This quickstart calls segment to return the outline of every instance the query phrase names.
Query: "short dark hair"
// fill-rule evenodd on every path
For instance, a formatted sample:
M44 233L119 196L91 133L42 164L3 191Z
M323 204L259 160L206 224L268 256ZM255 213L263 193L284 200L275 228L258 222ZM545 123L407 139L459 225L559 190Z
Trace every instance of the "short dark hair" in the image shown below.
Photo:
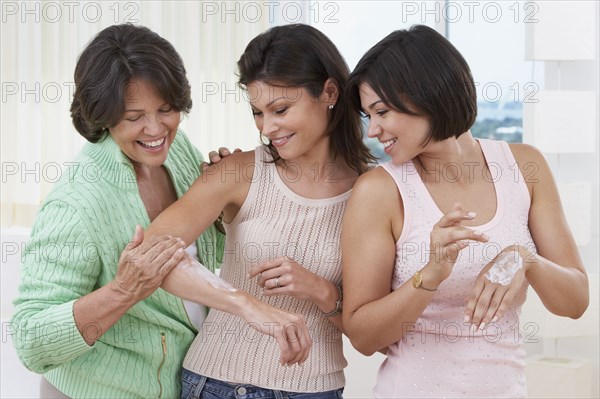
M431 130L424 144L431 140L441 141L450 137L457 137L469 130L475 121L477 113L477 103L475 86L469 66L458 50L445 38L432 28L422 25L416 25L407 30L396 30L375 45L362 57L349 79L348 90L355 108L361 110L359 86L363 83L371 87L383 102L397 111L415 115L426 115L430 120Z
M254 38L248 45L238 62L238 84L245 90L250 83L259 81L275 86L282 86L303 88L314 98L318 98L322 93L326 80L331 78L336 82L339 92L338 100L332 111L327 133L330 137L332 151L334 156L341 155L350 168L360 174L365 171L368 163L375 160L362 140L362 131L359 116L353 109L346 92L346 86L349 75L349 68L339 51L327 36L315 28L305 24L292 24L272 28ZM269 148L274 160L280 159L276 148L269 143Z
M104 128L114 126L121 118L125 109L126 86L134 78L145 79L156 88L161 97L176 111L188 113L192 106L190 85L187 79L182 59L170 43L146 27L129 24L112 25L101 31L86 47L78 59L74 74L75 90L71 108L71 115L73 123L78 132L89 141L95 143L107 133Z

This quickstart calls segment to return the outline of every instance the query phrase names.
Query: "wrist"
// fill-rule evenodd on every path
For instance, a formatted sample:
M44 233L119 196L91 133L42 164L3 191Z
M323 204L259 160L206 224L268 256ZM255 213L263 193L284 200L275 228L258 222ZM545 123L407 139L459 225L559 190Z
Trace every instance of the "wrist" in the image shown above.
M258 315L261 313L261 308L267 305L256 298L242 291L238 290L233 294L232 298L235 305L234 309L230 312L244 319L248 323L256 320Z
M130 291L123 287L121 283L115 280L111 280L106 286L110 292L109 296L116 302L128 307L131 307L141 300L137 299L134 294Z
M438 286L446 279L442 274L437 272L435 267L431 266L429 263L419 271L421 275L422 280L421 287L427 290L433 291L437 290Z
M326 317L332 317L340 315L342 311L343 292L341 286L334 286L335 290L335 295L334 299L333 306L331 300L329 301L327 306L323 307L319 307Z
M518 253L521 259L523 268L527 277L528 273L532 270L534 270L539 263L539 259L537 255L521 245L515 245L515 249Z

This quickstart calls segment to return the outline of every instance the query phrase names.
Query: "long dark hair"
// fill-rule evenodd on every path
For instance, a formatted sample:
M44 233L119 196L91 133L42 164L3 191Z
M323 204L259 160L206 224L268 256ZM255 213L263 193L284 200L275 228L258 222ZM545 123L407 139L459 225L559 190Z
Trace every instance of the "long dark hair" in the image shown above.
M101 31L87 46L79 57L74 73L75 90L71 108L71 115L73 123L78 132L89 141L95 143L107 134L105 128L114 126L121 118L124 112L127 86L133 78L145 79L156 88L161 97L176 111L188 113L192 107L191 90L182 59L170 43L146 27L127 24L111 26Z
M327 133L330 137L331 149L334 157L338 155L343 157L348 166L360 174L365 171L368 163L375 160L362 140L362 133L359 114L355 112L346 93L346 86L349 75L349 68L337 48L322 32L311 26L300 24L273 27L251 40L238 62L239 78L238 84L245 90L251 82L260 81L271 85L303 88L315 99L321 96L326 79L332 78L337 83L339 95L336 105L331 112ZM274 160L280 159L275 146L268 144L269 149Z

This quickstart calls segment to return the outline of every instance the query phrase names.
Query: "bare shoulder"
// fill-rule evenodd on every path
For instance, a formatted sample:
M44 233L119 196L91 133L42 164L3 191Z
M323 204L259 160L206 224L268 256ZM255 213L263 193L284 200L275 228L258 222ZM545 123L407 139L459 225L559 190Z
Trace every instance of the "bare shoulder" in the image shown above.
M395 182L391 175L381 167L376 167L362 174L357 180L352 191L352 195L361 196L373 197L377 198L378 195L389 195L397 192L397 190Z
M359 177L352 190L349 207L359 210L367 210L372 213L391 219L399 216L397 212L402 210L402 201L395 182L391 175L383 167L378 167L368 171Z
M532 145L520 143L511 143L509 147L518 164L524 164L534 162L539 163L540 161L546 163L543 153L538 149Z
M219 162L208 167L199 178L209 182L216 181L226 185L235 184L239 183L243 181L248 182L252 181L254 170L255 156L255 152L253 149L252 151L236 152L224 158Z

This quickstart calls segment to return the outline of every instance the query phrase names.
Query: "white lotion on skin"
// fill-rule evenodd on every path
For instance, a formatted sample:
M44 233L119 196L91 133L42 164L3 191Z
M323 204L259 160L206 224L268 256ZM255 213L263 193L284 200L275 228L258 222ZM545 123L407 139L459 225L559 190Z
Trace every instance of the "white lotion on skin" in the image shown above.
M229 292L235 292L238 290L232 286L227 282L211 272L207 268L194 258L187 256L182 260L180 262L180 267L189 268L191 269L199 276L205 281L215 288L225 290Z
M517 251L508 251L499 256L499 257L493 265L484 276L487 279L491 282L496 284L500 284L504 286L509 285L517 272L523 267L523 261L520 255Z

